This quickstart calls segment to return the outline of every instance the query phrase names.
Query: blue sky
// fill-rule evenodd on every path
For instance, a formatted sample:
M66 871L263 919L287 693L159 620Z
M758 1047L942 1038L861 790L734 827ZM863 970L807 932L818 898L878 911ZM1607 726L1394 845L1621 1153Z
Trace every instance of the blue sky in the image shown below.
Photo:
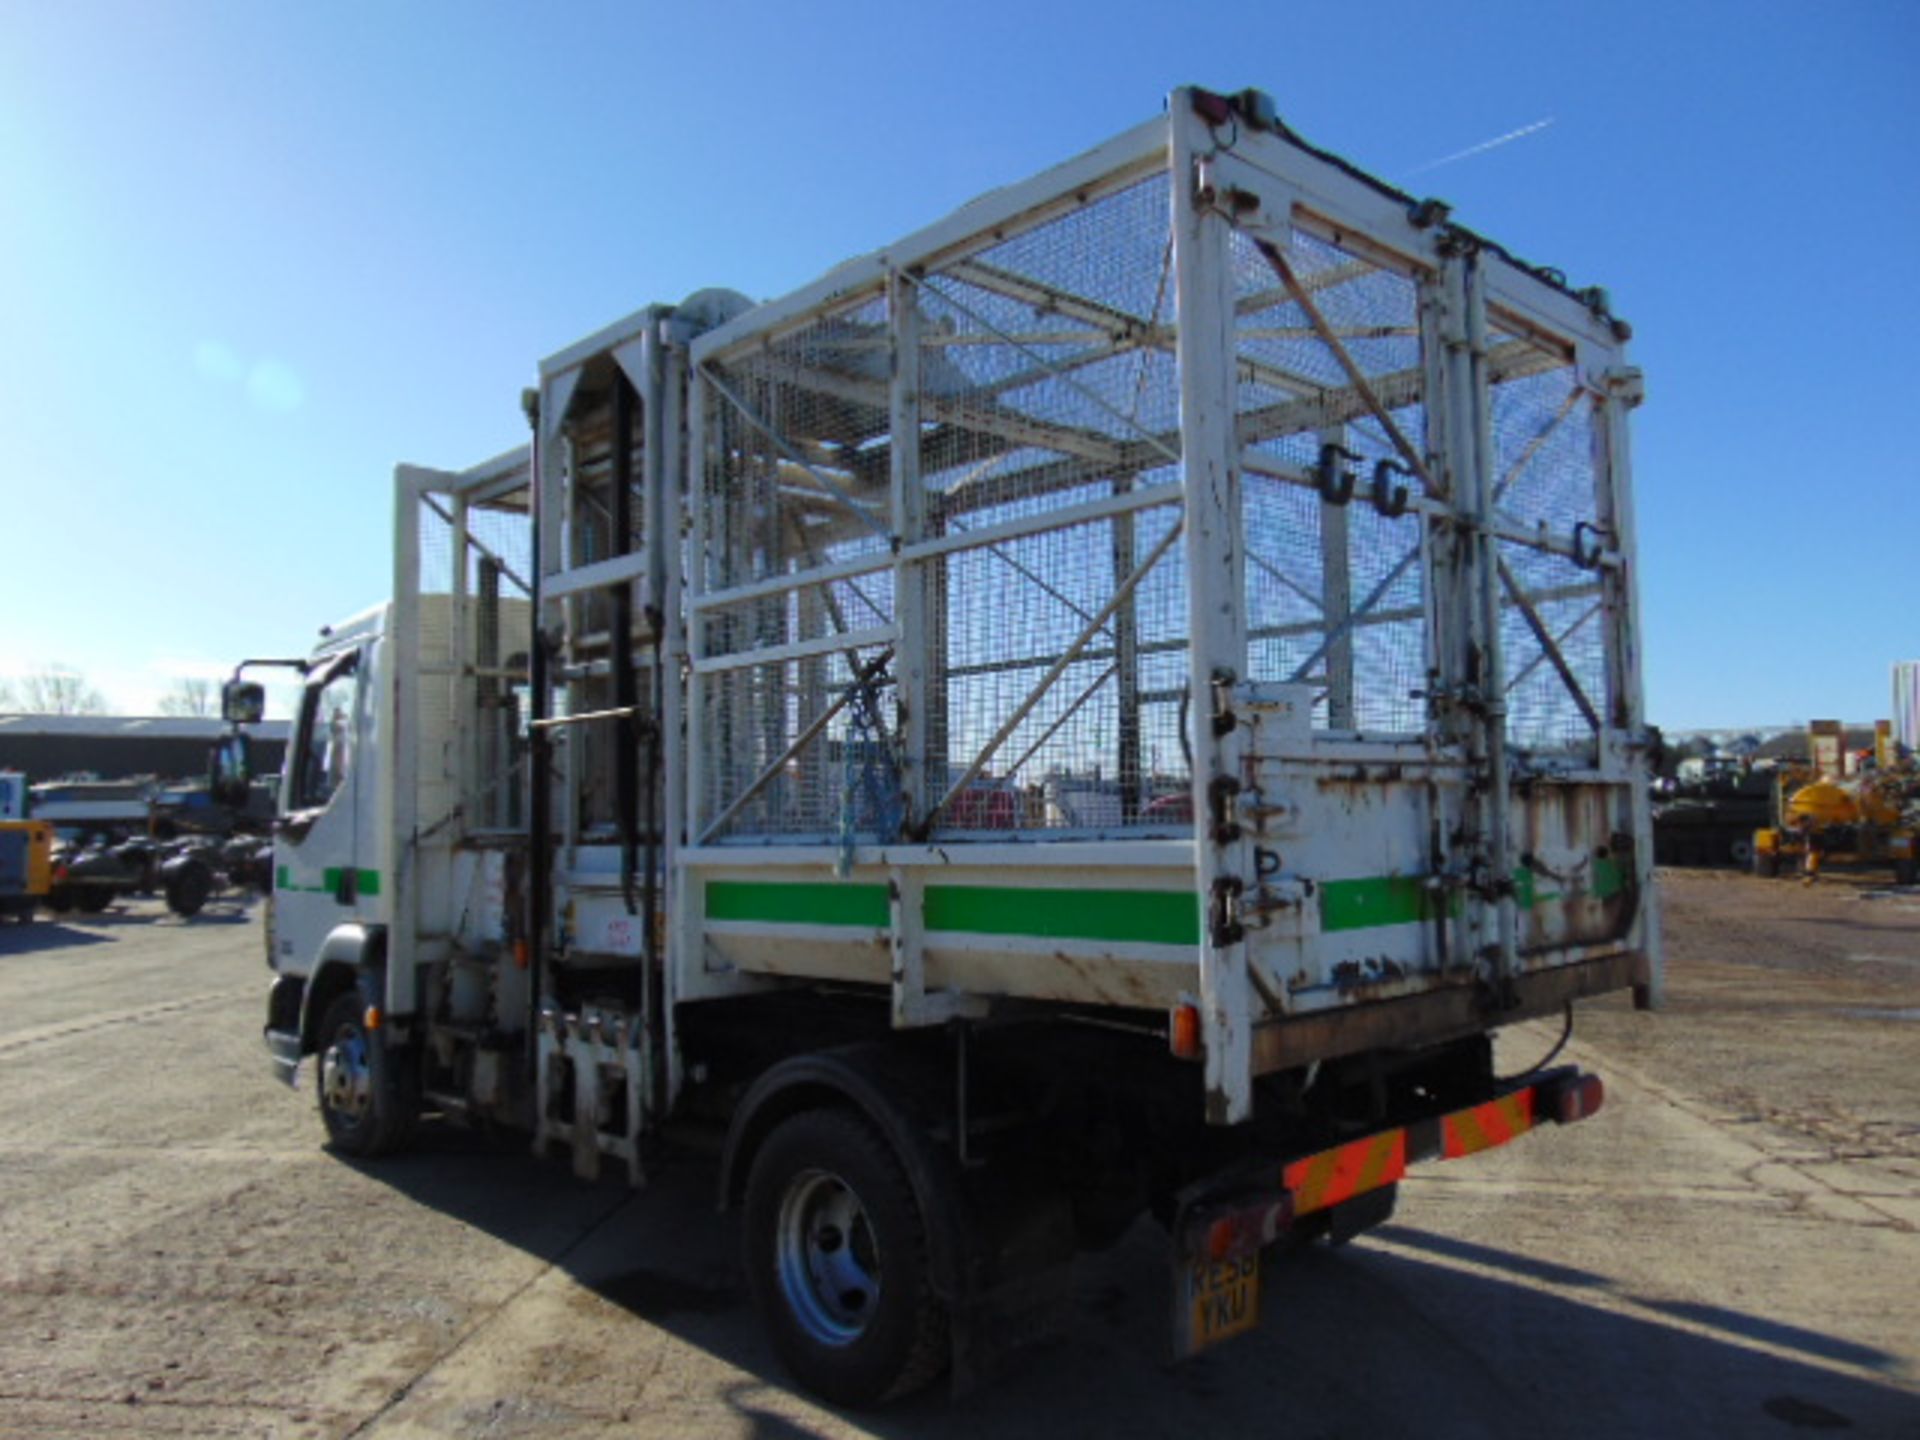
M718 284L770 297L1156 112L1176 84L1266 88L1295 129L1390 179L1451 200L1461 221L1614 296L1649 384L1635 432L1650 713L1669 728L1887 714L1889 661L1920 655L1914 579L1920 464L1907 431L1906 345L1919 335L1920 6L1904 3L1616 5L1374 3L1360 22L1332 7L1273 4L261 4L0 0L0 495L5 498L0 677L59 661L84 671L118 709L145 711L175 675L222 670L240 655L303 651L318 625L380 599L387 590L391 467L400 460L460 468L524 440L517 398L539 358L641 305ZM1508 143L1434 163L1521 129Z

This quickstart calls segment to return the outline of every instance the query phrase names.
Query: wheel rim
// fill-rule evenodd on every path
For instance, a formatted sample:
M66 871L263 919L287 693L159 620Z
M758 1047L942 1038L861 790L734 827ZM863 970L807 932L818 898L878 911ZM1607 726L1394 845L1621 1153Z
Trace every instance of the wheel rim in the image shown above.
M372 1101L372 1079L370 1057L365 1037L353 1026L343 1026L322 1056L320 1081L322 1097L329 1111L357 1123L364 1117Z
M795 1319L813 1340L829 1346L843 1346L856 1341L865 1331L878 1304L881 1286L880 1256L872 1225L858 1196L840 1177L821 1170L809 1170L794 1178L782 1200L777 1227L776 1264L780 1285Z

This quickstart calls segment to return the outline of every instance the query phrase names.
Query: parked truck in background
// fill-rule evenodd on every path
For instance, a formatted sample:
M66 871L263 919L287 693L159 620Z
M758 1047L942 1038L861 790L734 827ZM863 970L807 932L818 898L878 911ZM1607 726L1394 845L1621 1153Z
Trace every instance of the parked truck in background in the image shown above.
M1659 997L1626 420L1641 391L1603 294L1566 284L1291 134L1262 95L1176 91L1162 117L766 305L714 290L634 314L541 365L529 446L468 470L397 472L394 597L325 633L306 668L275 843L266 1044L285 1079L309 1056L330 1142L362 1157L402 1146L422 1113L520 1128L589 1177L610 1160L638 1185L675 1137L712 1132L724 1202L742 1209L746 1274L775 1349L803 1386L836 1402L872 1404L950 1371L964 1385L1065 1296L1071 1259L1152 1214L1169 1229L1177 1350L1187 1354L1255 1323L1262 1249L1285 1236L1346 1238L1385 1218L1408 1165L1466 1155L1593 1112L1600 1082L1572 1067L1496 1074L1491 1032L1614 990Z

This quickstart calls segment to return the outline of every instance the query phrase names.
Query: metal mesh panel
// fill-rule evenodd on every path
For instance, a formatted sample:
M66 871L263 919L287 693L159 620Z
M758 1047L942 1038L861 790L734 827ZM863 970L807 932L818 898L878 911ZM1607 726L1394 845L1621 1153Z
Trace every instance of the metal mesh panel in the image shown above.
M418 503L416 560L420 603L417 632L418 706L417 804L422 825L438 824L457 804L457 758L452 749L457 697L449 603L460 562L448 496L428 494Z
M767 655L702 676L696 741L706 761L698 815L715 836L890 840L900 812L897 719L890 669L895 579L888 566L892 531L889 382L894 347L884 297L875 297L806 324L739 361L708 369L708 448L701 489L702 582L707 595L696 630L697 655L708 660ZM852 575L818 574L866 557L883 567ZM836 643L836 638L883 634L879 644ZM818 577L767 590L763 582L810 575ZM754 584L763 587L735 601L728 593Z
M529 642L527 585L533 564L528 490L524 486L480 504L464 505L450 492L429 492L420 500L417 549L419 609L418 650L421 825L442 825L458 810L464 831L518 826L524 793L525 693Z
M1151 573L1130 581L1169 533L1171 514L1131 497L1177 482L1178 403L1167 179L1155 174L940 264L902 286L913 313L890 316L884 292L846 302L706 371L710 391L701 514L703 596L695 643L702 673L703 819L719 838L764 835L893 838L888 829L941 806L935 833L1111 829L1150 823L1151 803L1187 783L1177 728L1184 685L1184 591L1166 546ZM925 650L924 771L912 774L896 700L899 657L863 684L854 673L897 641ZM906 336L917 346L919 434L903 464L893 454L891 375ZM877 799L888 783L905 787L891 805ZM916 489L895 497L896 470Z
M1389 515L1395 487L1419 493L1394 434L1418 455L1427 445L1416 282L1296 227L1272 254L1244 233L1232 236L1240 436L1292 477L1249 474L1243 487L1250 675L1259 680L1309 681L1318 687L1312 720L1317 728L1415 732L1425 723L1424 704L1412 697L1422 686L1428 666L1419 519L1415 514ZM1351 500L1330 502L1309 486L1327 446L1356 485ZM1387 507L1372 505L1371 484L1380 462L1387 462ZM1362 376L1387 411L1377 415L1353 378Z
M1600 527L1593 394L1582 386L1567 351L1497 324L1489 326L1494 355L1508 357L1495 367L1489 402L1494 454L1494 503L1503 517L1563 546L1578 540L1589 547L1606 538ZM1598 574L1535 546L1505 541L1499 551L1514 585L1503 584L1503 650L1511 740L1528 748L1565 749L1591 743L1595 727L1582 709L1582 700L1602 719L1611 711L1601 609L1602 582ZM1515 586L1537 617L1538 629L1513 592Z
M1157 765L1185 780L1167 701L1147 700L1142 632L1155 598L1166 607L1168 557L1121 595L1171 521L1147 509L1072 524L1068 512L1177 482L1178 396L1168 182L1157 174L932 272L918 284L923 418L933 423L921 446L921 475L930 495L929 530L947 536L1015 525L1059 512L1059 526L956 552L942 560L930 630L942 653L932 697L947 773L933 773L935 802L999 739L977 776L940 817L941 830L1109 830L1146 823ZM1084 645L1064 667L1058 663L1083 636ZM1172 596L1184 625L1184 591Z
M1494 503L1505 516L1530 528L1544 525L1564 539L1579 522L1595 523L1597 515L1593 420L1595 396L1580 385L1573 366L1547 353L1537 363L1552 366L1528 373L1528 367L1515 366L1522 373L1497 377L1489 398L1495 457ZM1518 347L1522 343L1494 329L1491 338L1496 346ZM1541 355L1539 348L1528 344L1528 351Z
M871 646L804 658L747 665L710 674L702 680L698 741L707 759L700 810L706 824L722 836L873 842L890 838L900 818L896 689L883 668L891 658L887 647ZM811 731L811 741L796 743Z
M456 570L455 534L452 522L452 507L447 496L430 494L423 497L419 506L417 556L419 594L452 594ZM430 655L423 649L420 658L422 664L445 663L451 657L447 654Z
M717 590L889 551L888 375L892 351L883 296L842 312L816 321L735 363L710 368L712 443L702 489L707 589Z
M1236 344L1243 382L1271 395L1324 399L1333 411L1320 424L1357 416L1365 409L1328 334L1370 381L1391 381L1375 388L1388 405L1397 405L1418 391L1421 379L1416 285L1409 277L1361 258L1296 226L1278 254L1307 298L1296 298L1269 254L1254 240L1237 231L1233 238ZM1242 412L1253 411L1264 396L1251 395ZM1287 417L1274 417L1268 424L1289 425Z
M1514 743L1532 749L1563 749L1588 745L1594 740L1595 728L1583 712L1573 685L1599 718L1609 715L1612 703L1605 650L1600 583L1596 575L1561 556L1505 541L1499 547L1502 559L1572 677L1571 687L1509 589L1503 586L1502 637L1508 708L1508 733Z
M1159 573L1171 563L1165 551L1137 583L1127 604L1101 618L1123 581L1148 563L1171 522L1170 512L1156 509L1042 531L948 556L941 619L945 660L935 698L950 764L942 794L993 744L980 775L943 815L943 827L965 829L1110 829L1139 823L1155 795L1154 776L1180 763L1166 700L1146 701L1143 631L1156 634L1163 657L1184 627L1184 594ZM1177 619L1164 613L1169 600L1180 609ZM1105 486L1089 492L1089 499L1111 494ZM1175 683L1185 685L1183 653ZM1057 666L1058 676L1042 690L1041 685Z

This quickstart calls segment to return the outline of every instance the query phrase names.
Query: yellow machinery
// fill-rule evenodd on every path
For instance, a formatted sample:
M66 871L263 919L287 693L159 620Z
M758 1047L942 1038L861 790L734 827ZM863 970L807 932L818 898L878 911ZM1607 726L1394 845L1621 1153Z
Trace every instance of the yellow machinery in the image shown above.
M30 920L36 906L43 903L51 884L53 827L47 822L23 820L2 820L0 824L0 917L13 916Z
M48 822L26 820L28 800L27 776L17 771L0 770L0 919L11 915L30 920L36 906L44 901L52 882L53 826Z
M1891 866L1897 884L1914 884L1920 845L1916 840L1916 819L1920 817L1920 778L1911 761L1898 761L1887 721L1877 722L1875 750L1863 753L1849 766L1838 721L1816 721L1809 725L1809 762L1781 767L1777 773L1774 801L1775 825L1755 832L1754 871L1762 876L1778 876L1784 864L1798 864L1806 880L1813 880L1828 860Z

